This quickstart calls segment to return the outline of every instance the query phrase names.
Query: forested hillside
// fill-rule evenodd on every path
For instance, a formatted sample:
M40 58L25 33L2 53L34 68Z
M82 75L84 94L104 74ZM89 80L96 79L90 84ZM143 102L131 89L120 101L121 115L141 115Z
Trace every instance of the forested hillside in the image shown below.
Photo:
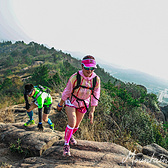
M158 114L161 113L157 100L157 96L151 93L149 94L144 86L133 84L135 83L125 83L116 79L98 65L95 71L101 78L101 96L99 106L96 108L94 125L90 125L87 118L87 114L80 127L79 132L77 135L79 139L84 139L104 142L105 141L117 143L126 147L129 149L135 149L138 142L141 145L146 145L155 142L168 150L168 137L167 130L168 126L166 122L164 122L162 118L158 117ZM35 85L39 84L47 86L51 88L53 92L59 92L63 90L70 76L81 68L80 61L74 58L70 54L55 50L54 47L50 49L44 46L33 42L26 44L22 41L20 41L13 43L8 41L0 43L0 108L2 108L13 104L24 103L23 92L24 84L30 82ZM59 120L55 125L58 130L64 130L66 117L65 118L64 113L60 113Z

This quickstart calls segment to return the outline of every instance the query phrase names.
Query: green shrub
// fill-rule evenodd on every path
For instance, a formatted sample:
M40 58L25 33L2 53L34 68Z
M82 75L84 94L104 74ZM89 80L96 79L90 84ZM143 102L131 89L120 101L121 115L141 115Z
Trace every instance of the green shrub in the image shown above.
M30 155L30 153L28 149L24 149L22 146L21 141L19 138L16 142L16 144L12 143L11 142L9 149L10 147L11 152L13 152L21 155L25 157Z

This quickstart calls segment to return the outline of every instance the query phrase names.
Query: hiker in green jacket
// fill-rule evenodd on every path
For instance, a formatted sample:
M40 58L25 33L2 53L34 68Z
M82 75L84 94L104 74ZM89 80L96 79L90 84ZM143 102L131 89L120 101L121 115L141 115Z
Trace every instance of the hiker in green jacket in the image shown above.
M48 116L50 112L52 104L52 98L50 94L49 93L49 89L46 89L42 86L41 85L37 86L32 86L34 85L29 83L25 85L24 100L25 98L27 113L29 117L29 121L24 124L24 126L29 126L33 124L35 124L35 122L33 118L33 109L38 107L38 111L39 119L38 127L40 131L43 131L42 120L42 118L44 122L48 123L51 129L54 130L54 123L52 123L51 119L48 118ZM29 105L28 97L32 97L34 100ZM44 106L44 112L42 116L42 109Z

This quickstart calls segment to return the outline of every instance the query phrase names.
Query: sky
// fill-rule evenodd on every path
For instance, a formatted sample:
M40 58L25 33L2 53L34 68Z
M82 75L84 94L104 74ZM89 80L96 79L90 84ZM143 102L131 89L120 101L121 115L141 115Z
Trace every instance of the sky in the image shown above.
M26 44L32 41L52 47L56 49L71 53L76 53L77 56L93 55L97 60L97 64L105 62L112 65L116 65L123 68L133 69L144 72L168 80L168 68L167 64L168 46L168 12L167 8L168 4L168 0L0 0L0 41L24 41Z

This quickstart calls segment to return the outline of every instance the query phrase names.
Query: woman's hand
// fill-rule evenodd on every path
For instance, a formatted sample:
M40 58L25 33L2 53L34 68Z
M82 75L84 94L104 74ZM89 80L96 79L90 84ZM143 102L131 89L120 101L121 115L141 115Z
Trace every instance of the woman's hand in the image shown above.
M93 124L94 114L94 112L90 112L89 115L90 123Z
M94 115L95 107L94 105L93 107L92 105L91 110L89 114L90 123L93 124Z
M57 111L61 111L63 107L63 105L61 105L58 103L57 107Z
M64 101L61 99L60 103L58 103L57 107L57 111L61 111L62 110Z

